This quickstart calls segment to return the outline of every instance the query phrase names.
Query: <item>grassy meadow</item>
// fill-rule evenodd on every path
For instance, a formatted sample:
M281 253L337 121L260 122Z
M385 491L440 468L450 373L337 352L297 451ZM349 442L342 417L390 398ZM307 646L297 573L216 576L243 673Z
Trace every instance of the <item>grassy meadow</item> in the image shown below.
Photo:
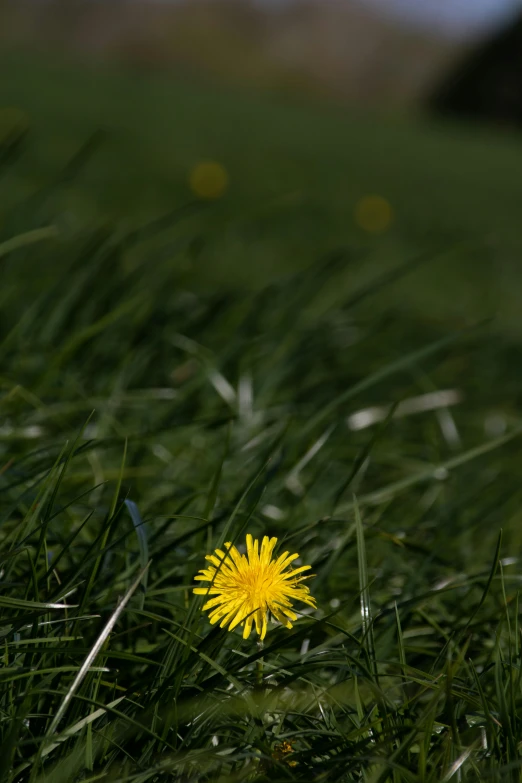
M522 439L520 139L514 134L430 124L426 119L360 114L341 108L233 91L176 78L81 66L11 54L0 61L0 783L312 781L351 782L519 781L522 768L522 656L519 620L522 532ZM314 569L308 584L319 608L296 605L300 617L290 630L272 621L264 643L211 625L192 589L205 556L228 540L243 546L246 534L277 536L276 556L288 550ZM200 199L189 187L190 173L202 160L219 162L230 182L220 199ZM374 194L392 210L377 232L361 212L361 200Z

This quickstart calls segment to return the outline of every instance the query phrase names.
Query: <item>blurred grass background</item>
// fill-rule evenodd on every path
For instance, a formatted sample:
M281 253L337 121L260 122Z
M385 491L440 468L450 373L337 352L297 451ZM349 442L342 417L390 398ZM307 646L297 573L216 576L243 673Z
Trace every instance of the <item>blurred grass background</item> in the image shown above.
M105 135L99 149L74 184L64 183L53 192L53 206L72 230L86 220L143 221L189 201L188 174L202 160L216 160L227 170L231 183L227 196L206 211L205 230L215 232L198 257L197 280L260 283L285 270L305 267L321 253L339 245L357 243L369 253L356 272L363 277L377 265L388 265L433 248L440 254L403 287L400 306L424 314L426 306L434 318L464 319L493 314L504 328L518 331L518 298L515 294L520 246L518 203L521 168L518 137L514 132L473 131L396 115L392 116L291 101L164 76L128 74L114 67L99 68L12 54L3 58L0 92L7 131L13 121L12 106L31 129L31 143L14 173L2 181L6 205L44 185L81 145L88 131L101 130ZM357 225L356 212L358 201L374 193L389 201L394 218L383 234L375 237ZM454 264L453 249L459 247L459 264Z

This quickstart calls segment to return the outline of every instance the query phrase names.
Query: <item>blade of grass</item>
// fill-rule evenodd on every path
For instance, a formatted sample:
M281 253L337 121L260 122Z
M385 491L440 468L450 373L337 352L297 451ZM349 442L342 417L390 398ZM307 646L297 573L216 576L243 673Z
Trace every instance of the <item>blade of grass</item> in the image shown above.
M147 587L148 570L145 570L147 564L149 560L149 555L147 533L147 528L141 517L137 504L127 498L124 502L128 510L135 529L138 540L140 555L140 565L145 571L144 577L141 585L140 604L140 609L143 609Z
M376 371L343 392L325 406L305 424L301 434L306 435L325 419L332 415L339 406L384 380L392 375L410 367L435 354L445 348L455 343L465 335L484 326L484 322L474 327L471 327L442 338L420 349L412 351L393 362Z

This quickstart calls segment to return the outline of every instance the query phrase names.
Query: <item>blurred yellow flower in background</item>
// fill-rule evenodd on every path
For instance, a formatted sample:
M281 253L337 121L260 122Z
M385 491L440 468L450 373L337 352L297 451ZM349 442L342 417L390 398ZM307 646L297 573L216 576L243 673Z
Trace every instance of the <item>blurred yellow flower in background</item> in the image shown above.
M194 194L203 199L216 199L222 196L228 188L229 181L229 177L225 168L219 163L211 161L205 161L197 164L190 172L189 181L190 187Z
M269 612L288 629L292 627L292 621L298 618L292 610L292 601L301 601L315 608L316 604L307 587L299 583L311 576L301 576L304 571L310 570L311 566L301 566L290 571L284 571L299 555L285 552L273 561L272 554L278 538L264 536L261 545L249 533L246 537L247 554L243 555L229 542L225 543L226 552L216 548L216 555L207 555L206 559L213 565L200 571L195 580L211 582L209 587L194 587L194 594L212 596L203 607L203 611L210 610L209 618L212 625L220 621L220 627L228 626L229 632L240 624L244 626L243 639L249 638L253 622L262 641L265 637Z
M387 230L390 226L393 220L393 211L391 205L384 197L377 195L369 195L360 199L357 203L355 210L355 218L358 225L365 231L369 233L381 233Z

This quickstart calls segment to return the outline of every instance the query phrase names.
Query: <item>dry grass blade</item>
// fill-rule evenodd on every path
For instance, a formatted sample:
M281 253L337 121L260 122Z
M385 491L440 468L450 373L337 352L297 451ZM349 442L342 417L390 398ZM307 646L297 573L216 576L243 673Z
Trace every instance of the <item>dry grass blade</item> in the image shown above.
M67 692L51 723L46 736L46 742L53 736L73 697L114 627L120 616L140 583L150 564L141 570L136 578L120 601L102 630L95 643L79 669L77 674L73 682ZM45 743L41 745L44 747Z

